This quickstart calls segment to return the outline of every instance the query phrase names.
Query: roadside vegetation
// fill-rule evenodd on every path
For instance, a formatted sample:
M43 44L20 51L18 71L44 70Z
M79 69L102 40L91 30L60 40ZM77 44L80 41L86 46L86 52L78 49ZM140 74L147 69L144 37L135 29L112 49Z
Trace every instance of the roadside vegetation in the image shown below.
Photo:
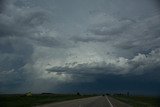
M134 107L160 107L160 97L146 96L134 96L120 95L114 95L113 97L121 101L129 104L133 106Z
M1 93L0 98L0 107L30 107L43 104L54 102L58 102L63 101L76 99L90 97L94 95L88 95L72 94L74 95L68 94L54 94L48 93L44 93L42 94L32 94L34 95L26 94L18 94L14 95L16 94L12 95L14 94L10 95L12 94L5 95L7 94L3 95Z

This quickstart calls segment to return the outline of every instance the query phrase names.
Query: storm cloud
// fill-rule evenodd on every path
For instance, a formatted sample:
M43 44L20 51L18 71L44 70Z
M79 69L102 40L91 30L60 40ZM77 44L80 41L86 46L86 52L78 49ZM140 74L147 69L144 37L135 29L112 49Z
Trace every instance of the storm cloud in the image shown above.
M106 85L110 83L114 85L121 79L120 83L126 83L122 87L117 86L120 90L124 87L130 88L130 83L139 82L138 86L143 83L147 85L151 82L155 83L155 86L160 84L159 74L160 66L160 9L158 0L126 0L122 1L112 0L84 0L82 1L76 0L11 0L0 0L0 78L0 92L24 92L28 91L39 92L49 91L54 92L61 90L63 92L67 91L70 92L75 88L82 90L80 86L85 83L87 93L89 89L87 86L91 86L99 84L102 82ZM102 87L100 86L95 89L100 92ZM148 88L146 91L152 92L152 88ZM149 75L156 76L153 80ZM115 86L109 86L116 90L116 85ZM109 79L110 76L114 78Z

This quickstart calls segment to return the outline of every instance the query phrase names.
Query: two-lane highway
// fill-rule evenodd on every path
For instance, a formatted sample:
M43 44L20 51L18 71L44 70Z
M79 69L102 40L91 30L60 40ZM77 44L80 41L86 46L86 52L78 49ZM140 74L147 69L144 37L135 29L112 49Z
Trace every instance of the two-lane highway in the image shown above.
M79 99L73 100L61 102L48 104L40 106L36 106L39 107L131 107L130 105L126 104L115 99L107 96L96 96L98 97L94 97Z

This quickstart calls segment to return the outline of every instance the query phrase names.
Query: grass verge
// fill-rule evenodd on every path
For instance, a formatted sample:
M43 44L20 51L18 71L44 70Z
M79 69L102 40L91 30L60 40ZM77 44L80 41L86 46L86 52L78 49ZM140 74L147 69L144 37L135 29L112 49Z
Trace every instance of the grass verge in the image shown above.
M129 104L133 106L134 107L160 107L160 97L156 97L146 96L112 96L115 98L121 101Z
M80 95L82 96L76 95L71 95L57 94L53 94L47 95L37 94L30 96L21 95L17 94L19 95L0 95L0 107L30 107L34 106L48 103L53 102L57 102L76 99L82 98L91 97L91 95Z

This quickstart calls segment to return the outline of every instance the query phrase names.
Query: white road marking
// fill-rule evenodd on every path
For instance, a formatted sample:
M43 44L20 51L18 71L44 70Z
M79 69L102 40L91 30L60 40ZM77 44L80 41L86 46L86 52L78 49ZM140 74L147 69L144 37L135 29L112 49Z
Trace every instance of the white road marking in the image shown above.
M114 107L113 106L109 99L108 100L108 96L106 96L106 98L110 105L110 107Z

